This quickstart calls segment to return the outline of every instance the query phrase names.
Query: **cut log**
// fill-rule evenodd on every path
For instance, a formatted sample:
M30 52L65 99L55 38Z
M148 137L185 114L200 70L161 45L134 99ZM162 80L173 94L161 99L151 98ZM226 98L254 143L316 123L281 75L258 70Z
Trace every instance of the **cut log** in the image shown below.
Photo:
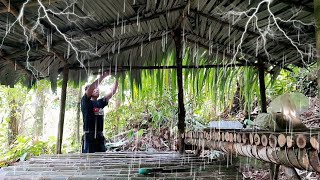
M205 135L204 132L199 132L199 138L202 139L206 136Z
M273 152L274 152L275 148L267 147L267 155L270 161L274 163L279 164L279 159L278 161L277 156L275 156Z
M285 115L281 112L277 112L276 114L275 112L276 125L277 123L278 128L285 130L286 129L290 131L298 129L301 130L308 130L308 128L302 123L300 119L292 115Z
M236 133L236 141L237 143L241 143L242 139L241 134L240 133Z
M209 138L209 140L214 140L214 132L210 131Z
M229 133L229 142L234 142L234 134L233 133Z
M261 159L258 154L258 150L256 145L252 145L251 148L252 156L253 154L254 158L261 160L259 159Z
M261 143L265 148L268 144L268 139L267 135L263 134L262 136L261 134Z
M221 141L225 141L225 133L223 132L220 133L221 137Z
M293 166L300 169L304 169L303 168L300 164L297 156L295 152L296 151L298 151L298 149L294 149L290 148L291 149L286 149L286 150L288 157L289 161L290 159L291 164L295 165Z
M275 151L278 159L279 159L281 165L284 165L288 167L294 167L294 165L292 165L287 155L287 154L286 150L282 149L278 149L280 150Z
M224 135L226 143L227 142L229 141L229 132L225 132Z
M309 160L310 164L315 171L320 172L320 166L319 157L318 153L320 152L314 150L310 150L308 153Z
M313 148L318 151L319 151L319 140L318 136L312 136L310 139L310 143Z
M267 162L271 162L272 161L268 158L267 151L267 147L264 147L258 146L257 150L258 152L258 156L263 160Z
M294 136L292 135L288 135L286 138L287 147L290 148L297 146L296 145L296 140Z
M273 135L275 134L270 134L269 137L269 145L273 148L275 148L277 145L278 139L277 141L277 136Z
M246 133L242 133L242 143L245 144L248 142L248 138Z
M287 140L285 135L283 134L279 134L278 137L278 141L279 147L284 147L286 144Z
M261 142L259 134L254 134L254 144L256 145L260 145Z
M249 142L252 146L254 143L254 133L249 133Z
M304 169L308 171L312 171L313 169L310 163L307 151L305 150L307 149L297 149L299 150L295 151L296 155L298 158L300 164L303 168Z
M222 132L216 132L217 134L217 141L221 141L222 140L221 136L222 138L221 133Z
M238 154L239 154L243 156L245 156L244 151L243 153L241 146L242 148L242 144L240 143L234 143L234 147L237 153Z
M307 136L304 134L298 134L296 138L296 143L298 147L302 149L302 148L309 147L310 145L310 141L309 136Z

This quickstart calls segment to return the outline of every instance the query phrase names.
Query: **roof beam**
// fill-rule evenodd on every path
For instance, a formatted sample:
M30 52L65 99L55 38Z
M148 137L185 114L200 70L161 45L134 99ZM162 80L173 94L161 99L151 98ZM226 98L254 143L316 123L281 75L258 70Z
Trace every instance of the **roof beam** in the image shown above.
M230 22L220 19L214 16L212 16L196 10L195 9L191 9L190 11L199 15L207 18L214 21L219 23L223 25L224 26L230 26L230 28L235 29L242 32L247 32L248 35L255 36L255 38L260 36L261 35L257 32L250 30L249 29L245 30L245 28L236 24L230 24ZM276 39L271 39L276 42L280 45L290 49L294 49L290 43L284 41L280 41ZM267 38L269 39L268 36Z
M77 34L73 36L71 36L75 38L79 37L83 37L83 36L88 34L91 36L95 34L99 34L107 30L115 28L120 28L118 27L130 25L137 24L137 19L139 22L140 23L145 22L158 18L163 15L165 15L169 13L181 10L186 6L178 6L180 7L176 7L169 10L158 12L147 17L137 17L137 15L135 15L124 20L118 23L113 23L104 25L101 27L97 29L88 29L84 30L88 32L84 33L78 33L78 31L65 31L64 33L70 34L77 33ZM122 23L123 21L123 25Z
M299 1L295 1L295 2L291 0L277 0L275 1L274 2L274 3L277 2L279 3L280 2L287 4L287 5L292 7L296 8L300 9L299 8L307 12L314 13L314 9L313 8L301 3L300 4L300 0Z
M141 43L146 44L144 43L149 43L157 41L162 39L162 36L158 37L156 37L151 39L150 41L148 40L147 40L131 45L120 48L120 50L121 52L135 48L141 46ZM89 62L87 61L91 61L93 62L101 59L106 58L115 54L117 53L107 52L109 53L106 53L100 57L97 57L92 59L88 59L83 62L83 64L85 64ZM193 43L197 43L200 46L206 49L209 49L209 47L201 43L202 42L195 41L191 39L187 38L189 42ZM223 53L219 52L219 53L220 56L224 56L229 58L233 58L233 55L228 53ZM72 64L71 67L78 67L80 65L78 61L77 63ZM245 62L249 65L253 65L255 63ZM212 49L215 50L216 52L216 49Z
M129 46L127 46L120 48L120 50L121 52L135 48L141 46L141 43L146 44L144 43L149 43L157 41L162 39L162 36L158 37L156 37L151 39L150 41L148 40L143 41ZM91 59L86 60L83 64L86 64L89 60L94 62L95 61L101 59L106 58L111 55L111 56L117 53L107 52L109 53L106 53L100 57L98 57ZM209 47L205 45L200 42L192 40L187 38L189 42L193 43L197 43L202 47L206 49L209 49ZM233 58L233 55L229 54L230 53L226 53L224 54L219 52L219 53L221 56L225 56L229 58ZM78 65L79 65L78 61L77 63L75 63L70 67L74 67ZM215 50L216 52L216 49L212 49ZM248 64L250 64L249 62Z
M161 36L156 37L152 38L149 40L150 39L142 41L138 43L135 43L135 44L123 47L120 48L120 52L126 51L134 48L139 47L142 45L140 44L151 43L157 41L162 40L163 37ZM89 61L95 61L101 59L106 58L110 55L117 54L117 51L113 52L108 51L110 52L107 53L100 56L102 57L98 57L91 59L86 60Z
M119 71L138 70L161 70L176 69L179 67L175 66L110 66L93 66L95 67L90 67L90 69L108 69L112 71L116 71L115 70ZM218 64L212 65L214 64L206 65L197 65L199 66L191 65L184 65L183 64L182 69L200 69L219 68L230 68L248 66L256 66L255 64L247 65L243 64L239 63L241 64L237 64L227 65ZM75 66L70 68L70 69L76 70L83 69L83 68L79 66Z
M86 32L79 33L79 31L66 31L63 33L78 33L75 35L71 37L75 38L83 38L83 36L88 35L93 36L91 35L98 34L109 29L121 27L121 23L117 24L115 23L113 23L108 25L100 27L99 29L91 30L90 29L86 30ZM165 15L168 12L173 12L181 10L186 6L180 6L182 7L178 7L165 11L159 12L148 17L145 17L139 18L139 23L144 22L155 19L161 16L161 15ZM125 22L129 22L130 23L125 25L131 25L136 23L137 19L137 15L135 15L123 21ZM57 41L52 44L58 43L58 45L63 44L61 43L66 41L61 40L63 41ZM119 39L113 41L123 40L121 38ZM44 46L45 49L47 49L47 46ZM10 55L13 56L13 57L18 55ZM61 30L62 32L64 31L62 30ZM51 46L53 47L55 45ZM23 52L19 53L20 54ZM2 1L4 0L0 0ZM159 32L158 30L157 32ZM146 35L145 33L144 35ZM126 37L125 39L127 39ZM148 33L149 35L149 32Z
M60 2L63 0L41 0L42 3L45 4L51 5L53 3ZM26 7L31 7L38 6L38 2L36 0L32 0L34 1L31 1L24 6ZM0 14L3 13L8 13L9 11L8 7L6 6L0 9ZM11 6L13 5L14 6L18 6L20 9L20 7L22 3L20 2L10 2Z
M279 66L279 63L270 61L271 60L266 60L265 58L258 55L257 57L253 55L252 56L249 52L245 52L242 54L244 54L251 57L251 58L255 58L258 60L256 61L262 60L263 62L269 62L274 66ZM187 38L188 40L189 41L193 43L197 43L202 47L206 49L209 49L209 46L206 45L201 43L202 42L191 40L193 39ZM201 37L198 35L193 34L191 35L195 36L200 39L208 41L210 41L205 38ZM234 55L229 53L227 54L226 52L225 56L230 58L231 60L234 56ZM252 62L245 61L248 65L252 65L256 64L257 65L256 63L252 63ZM219 44L219 45L224 47L226 50L226 46L218 42L214 42L214 43ZM286 67L281 67L287 70L292 71L292 70ZM218 50L213 48L213 50L217 51ZM264 64L267 65L266 63Z
M2 3L9 9L11 14L18 18L19 14L19 10L12 5L7 4L9 3L5 0L1 0ZM35 32L34 32L31 34L43 47L48 48L47 43L47 41L42 39L41 35ZM49 49L65 64L68 64L66 59L54 48L53 47ZM28 24L30 24L28 19L24 16L22 17L23 21L28 30L32 29L31 28ZM8 7L10 6L10 8Z
M163 37L161 36L157 36L159 37L154 37L150 39L142 41L138 43L132 44L134 45L125 46L120 48L120 52L121 52L136 48L141 46L141 43L144 44L155 42L161 40L162 40ZM112 52L108 51L110 52L104 54L99 57L97 57L89 59L84 60L82 64L86 64L90 61L91 62L99 61L98 60L106 58L111 57L115 54L117 54L118 51ZM78 67L80 64L81 63L77 62L70 65L70 68L74 67ZM59 69L59 73L61 70L63 69Z
M27 69L21 64L19 62L7 57L6 54L7 53L3 50L0 50L0 58L5 60L7 62L11 64L15 67L16 67L24 72L29 76L32 77L33 75L33 73L29 70Z
M198 44L202 47L206 49L210 49L209 48L207 45L203 44L200 42L192 40L188 38L187 38L189 42L193 43L197 43ZM244 65L245 66L256 66L256 68L258 64L257 63L247 62L249 61L245 61L243 62L248 64ZM233 55L228 53L226 53L225 56L231 58L233 58ZM282 67L282 68L292 72L292 70L286 67ZM272 65L274 66L278 66L278 64L276 63L274 64Z
M133 48L141 46L141 43L147 43L157 41L161 39L162 37L161 35L160 37L150 38L150 41L148 40L143 41L135 44L133 45L127 46L120 48L120 51L124 51L129 50ZM110 55L112 55L111 56L117 52L113 53L109 51L109 55L108 54L108 53L101 55L101 57L97 57L92 59L88 59L84 60L84 64L88 63L88 61L96 61L100 59L108 57ZM143 34L136 37L137 36L122 38L124 39L118 39L111 42L108 42L111 44L120 40L133 40L134 38L141 37L148 35L150 33L145 33L147 34ZM73 64L72 63L71 67L79 65L81 64L78 62L77 62ZM162 31L152 32L155 33L164 32L168 33L172 30L167 30L169 31ZM7 57L16 57L13 53L12 55L8 55ZM26 52L19 52L19 54L23 54ZM60 73L60 70L59 71Z
M203 41L208 41L214 43L212 44L217 44L223 48L223 49L227 49L228 47L226 45L222 44L217 41L209 40L205 38L195 34L192 32L188 33L185 34L188 35L194 36L199 39ZM255 56L249 53L246 52L244 53L243 54L251 58L255 58ZM209 49L209 46L202 44L201 45L202 47L206 49ZM229 55L227 56L231 59L233 59L234 55L229 53L228 53ZM187 37L188 41L192 41L194 42L201 43L198 41L194 41L191 39ZM213 51L217 51L217 49L216 48L212 48ZM264 59L265 58L259 57L260 58Z
M188 43L189 42L194 44L198 44L201 47L205 49L209 50L209 46L207 46L207 45L195 40L189 39L191 38L186 37ZM212 50L218 52L219 56L221 57L225 57L229 59L231 59L235 56L233 54L227 53L222 53L218 51L217 50L216 48L212 48ZM247 61L243 60L243 62L243 63L247 63L247 65L252 66L254 63ZM242 61L242 60L236 59L240 62Z
M152 34L160 33L163 32L163 33L171 31L170 29L168 30L162 30L149 33L151 32L149 32L133 36L126 37L122 37L115 39L112 41L111 41L104 43L104 45L106 44L110 44L121 41L129 40L135 38L137 38L145 36ZM19 51L13 54L8 55L8 57L13 58L20 57L18 56L22 55L26 53L23 51ZM53 47L61 45L67 41L64 40L59 40L51 43L53 44L49 47ZM46 49L46 47L42 47L42 48L37 49L37 51ZM101 45L100 49L102 47Z

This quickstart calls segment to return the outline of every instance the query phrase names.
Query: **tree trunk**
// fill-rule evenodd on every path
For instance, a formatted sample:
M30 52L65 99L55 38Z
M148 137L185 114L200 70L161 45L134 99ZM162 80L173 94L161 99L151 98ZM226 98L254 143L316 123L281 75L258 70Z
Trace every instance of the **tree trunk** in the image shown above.
M36 94L36 95L38 99L38 103L36 107L35 117L36 119L34 125L34 135L35 139L37 139L43 135L43 122L44 112L46 101L45 103L45 98L44 94L45 92L41 90L38 90Z
M17 105L15 100L12 100L10 103L10 108L11 108L9 116L10 120L9 119L8 140L9 145L11 145L15 140L18 134L18 124L17 111L18 105Z

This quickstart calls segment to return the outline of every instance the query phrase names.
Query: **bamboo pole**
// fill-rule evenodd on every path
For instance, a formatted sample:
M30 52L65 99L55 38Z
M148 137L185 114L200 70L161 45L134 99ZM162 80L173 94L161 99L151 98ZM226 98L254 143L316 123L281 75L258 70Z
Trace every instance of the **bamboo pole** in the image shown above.
M258 59L259 80L260 92L261 110L262 113L266 113L267 111L266 93L265 88L265 81L264 63L260 60L262 59ZM277 179L278 175L279 167L278 165L271 163L270 164L270 179ZM275 147L277 143L273 136L270 135L269 138L269 142L270 146L274 145ZM259 141L260 143L260 139L259 137Z
M76 135L77 143L79 144L81 143L80 138L80 120L81 106L80 108L82 93L82 88L80 84L81 76L80 70L78 73L79 90L78 93L77 111L76 116Z
M57 147L56 153L58 154L62 154L61 153L62 146L63 132L64 121L65 113L66 95L69 71L68 67L66 66L65 65L63 72L62 93L61 91L60 111L59 118L58 130Z
M317 75L318 93L318 97L320 97L320 1L318 0L314 0L314 14L316 27L315 25L316 32L315 35L316 39L316 43L317 59Z

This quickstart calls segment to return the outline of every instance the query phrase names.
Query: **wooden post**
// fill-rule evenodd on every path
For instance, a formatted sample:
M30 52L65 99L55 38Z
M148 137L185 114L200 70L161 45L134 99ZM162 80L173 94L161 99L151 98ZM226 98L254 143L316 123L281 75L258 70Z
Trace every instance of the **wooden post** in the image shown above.
M266 97L265 86L265 79L264 70L264 66L263 62L259 59L258 58L258 62L259 80L260 91L261 107L261 111L262 113L266 113L267 111ZM270 179L273 180L278 178L279 165L271 163L270 164ZM271 140L273 140L274 137L273 137L270 139L270 135L269 137L269 144L271 145L270 141ZM271 142L275 142L274 141L271 141Z
M69 70L68 66L65 66L63 70L63 75L62 90L61 94L60 109L59 119L58 130L57 146L57 150L56 152L57 154L61 154L62 143L63 135L63 131L64 121L65 113L66 95L68 79Z
M317 59L317 75L318 93L318 98L320 98L320 1L318 0L314 0L314 14L316 27L315 25L316 32L315 33L316 41Z
M178 96L178 128L179 134L178 132L179 144L179 150L180 154L183 154L185 149L184 144L184 137L182 137L182 133L183 135L185 131L185 113L186 115L184 104L183 84L182 69L182 47L181 43L182 41L181 30L182 32L181 28L177 28L174 32L175 50L175 54L177 70L177 76Z
M265 89L265 80L264 67L264 63L259 59L258 60L259 81L260 91L261 107L261 111L262 113L266 113L267 111L266 94ZM271 180L278 179L279 167L279 165L271 163L270 164L270 178ZM272 143L274 138L275 137L271 137L271 140L269 135L269 143L271 146L270 139Z
M81 72L79 71L78 75L79 79L78 80L79 84L78 99L77 107L76 120L77 120L76 125L76 135L77 143L79 144L81 143L80 138L80 120L81 108L80 104L81 106L82 91L82 87L80 82L81 80Z
M263 62L260 60L258 60L259 79L260 92L261 106L261 111L262 113L266 113L267 111L266 97L265 84L264 66Z

